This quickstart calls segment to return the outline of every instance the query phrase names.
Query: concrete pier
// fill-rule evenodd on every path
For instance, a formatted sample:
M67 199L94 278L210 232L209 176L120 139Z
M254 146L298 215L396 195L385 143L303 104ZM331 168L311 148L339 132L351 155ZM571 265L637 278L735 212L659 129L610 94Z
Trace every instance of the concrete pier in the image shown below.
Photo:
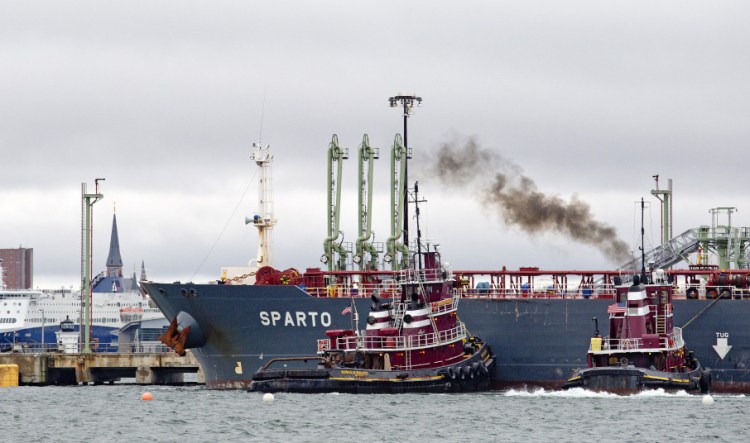
M81 354L59 353L14 353L0 354L0 364L16 364L19 368L19 384L24 385L65 385L114 383L124 378L134 378L137 385L185 385L184 374L195 373L198 385L204 383L203 371L190 351L184 358L172 352L163 353L97 353Z

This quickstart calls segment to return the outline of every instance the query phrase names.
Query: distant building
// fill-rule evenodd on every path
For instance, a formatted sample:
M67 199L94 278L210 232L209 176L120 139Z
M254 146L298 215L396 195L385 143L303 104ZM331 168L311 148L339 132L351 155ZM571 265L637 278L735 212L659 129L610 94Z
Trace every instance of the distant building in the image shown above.
M7 289L33 289L33 248L24 248L20 247L11 249L0 249L0 260L2 260L3 280Z
M114 292L139 291L138 280L135 272L129 277L123 277L123 264L121 256L119 241L119 237L117 225L116 214L113 214L113 218L110 245L109 253L106 263L106 271L101 273L95 277L92 283L92 292L98 293L105 292ZM142 275L145 276L144 264L142 262Z

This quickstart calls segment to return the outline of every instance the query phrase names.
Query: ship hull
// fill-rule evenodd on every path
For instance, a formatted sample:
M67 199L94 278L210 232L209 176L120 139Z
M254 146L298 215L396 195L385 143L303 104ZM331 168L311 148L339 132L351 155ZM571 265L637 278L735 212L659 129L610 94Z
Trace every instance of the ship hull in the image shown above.
M244 389L249 387L254 372L270 359L315 353L316 340L324 336L327 329L352 329L352 315L341 312L353 303L359 313L369 312L370 300L362 298L317 298L294 286L263 286L172 284L145 282L144 287L169 320L183 312L188 314L199 327L201 335L193 352L203 367L207 387L215 389ZM575 369L587 367L585 358L591 334L593 317L606 318L609 299L522 298L514 299L492 298L464 298L460 303L458 313L471 335L482 337L493 349L496 359L492 374L493 388L530 387L561 388ZM750 393L750 330L746 322L750 315L750 300L674 300L675 325L683 327L684 340L704 367L712 369L712 391Z
M700 391L707 394L710 384L710 375L704 375L701 367L686 373L673 373L629 366L623 367L605 367L589 368L578 371L563 387L567 389L578 387L597 392L606 392L620 394L630 394L649 389L664 389L670 391ZM700 381L705 377L709 379L705 381Z
M338 367L307 369L298 369L281 367L287 360L269 362L272 364L255 373L248 391L270 393L282 392L305 393L329 393L333 392L357 394L433 393L474 392L484 391L490 389L490 372L495 363L488 344L484 344L471 357L453 365L427 369L407 370L372 370L357 368Z
M8 352L14 349L19 349L25 352L31 352L50 351L58 349L57 334L60 330L59 324L57 325L49 325L44 328L40 327L36 327L22 328L15 331L4 332L0 333L0 352ZM92 342L91 349L96 352L117 352L117 343L115 333L119 328L99 326L92 326L91 331ZM74 325L74 332L80 332L80 325Z

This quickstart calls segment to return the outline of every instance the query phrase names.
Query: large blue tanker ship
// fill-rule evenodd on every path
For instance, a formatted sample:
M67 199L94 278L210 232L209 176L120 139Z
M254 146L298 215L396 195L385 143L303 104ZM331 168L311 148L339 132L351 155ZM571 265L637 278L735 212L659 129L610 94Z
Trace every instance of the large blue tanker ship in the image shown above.
M244 388L249 385L253 373L270 358L315 354L315 342L329 329L350 329L354 320L346 310L353 302L358 312L368 312L371 301L359 284L356 297L314 296L298 285L227 285L142 282L144 287L169 319L176 319L181 331L189 328L183 344L192 350L204 369L207 386L214 389ZM574 369L586 366L586 347L593 329L592 317L606 318L607 308L614 300L593 294L588 299L579 294L558 295L545 292L510 294L473 294L464 296L457 313L472 335L480 336L494 348L496 363L492 376L494 389L520 386L560 388ZM681 299L679 293L674 300L674 324L683 327L683 337L701 363L712 370L712 389L717 392L750 392L750 328L746 325L750 314L750 299Z
M261 169L259 214L245 220L259 229L257 267L225 268L221 279L211 284L140 282L172 324L163 341L181 353L190 348L202 366L209 389L247 388L254 372L270 358L315 354L315 341L331 329L364 330L355 313L369 311L372 295L383 298L400 296L394 291L402 270L421 271L422 252L434 247L420 239L417 186L407 191L406 160L411 157L405 138L397 134L391 152L391 234L384 246L372 243L372 160L378 157L365 134L359 149L359 230L355 247L347 249L339 230L342 161L349 152L341 148L334 134L328 150L328 231L321 260L328 269L278 270L271 267L270 232L276 221L272 209L270 163L273 157L269 149L256 145L253 159ZM650 263L649 278L670 283L673 289L674 326L682 328L684 341L704 367L712 369L714 391L750 393L750 292L748 288L747 251L750 241L749 228L736 229L715 222L713 227L703 227L675 236L665 229L663 246L613 271L545 271L534 268L469 271L443 270L445 280L452 282L452 289L462 300L457 314L471 335L481 337L497 354L492 376L494 389L522 386L561 387L574 369L586 367L586 346L593 330L593 317L605 319L617 288L639 273L645 276L645 264ZM623 249L610 228L598 223L595 234L604 251ZM391 106L404 105L404 129L413 104L421 102L419 97L399 95L390 99ZM662 200L666 220L671 220L671 180L668 190L659 190L657 177L657 190L651 192ZM697 265L684 270L668 269L688 255L698 252ZM416 241L409 242L408 209L412 204L416 210ZM470 151L475 162L463 162L463 166L478 167L492 155ZM722 262L708 267L703 248L716 250ZM445 170L461 166L455 157L448 155L438 165ZM733 250L727 249L727 239L736 234Z

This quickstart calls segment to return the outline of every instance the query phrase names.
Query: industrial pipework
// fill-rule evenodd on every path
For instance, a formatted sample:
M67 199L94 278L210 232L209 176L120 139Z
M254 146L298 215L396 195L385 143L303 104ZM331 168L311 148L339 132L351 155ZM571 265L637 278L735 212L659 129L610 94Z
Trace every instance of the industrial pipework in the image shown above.
M374 160L379 159L379 154L378 150L370 146L368 134L364 134L362 142L359 147L358 158L358 204L359 208L358 215L358 237L356 241L356 252L352 260L358 265L360 270L378 270L378 252L371 240L372 234L371 223L372 225L372 202L373 174ZM369 254L369 261L365 261L365 253ZM367 172L365 176L365 162L367 165Z
M338 259L337 270L345 270L348 252L343 246L343 235L339 227L340 215L341 183L343 160L348 159L348 150L342 149L339 145L338 138L335 133L329 145L327 160L328 160L328 194L327 198L328 210L328 235L324 242L324 253L321 257L321 262L327 265L329 271L333 271L334 261L334 254L338 253L339 257ZM342 235L342 240L337 243L338 236ZM334 177L334 162L336 165L336 174Z
M406 173L407 155L407 150L402 141L401 134L396 134L391 152L391 234L387 241L387 253L383 260L390 262L393 270L405 269L409 267L409 251L407 246L398 241L403 232L404 200L405 189L403 182ZM396 256L397 252L401 252L401 260L398 260Z

